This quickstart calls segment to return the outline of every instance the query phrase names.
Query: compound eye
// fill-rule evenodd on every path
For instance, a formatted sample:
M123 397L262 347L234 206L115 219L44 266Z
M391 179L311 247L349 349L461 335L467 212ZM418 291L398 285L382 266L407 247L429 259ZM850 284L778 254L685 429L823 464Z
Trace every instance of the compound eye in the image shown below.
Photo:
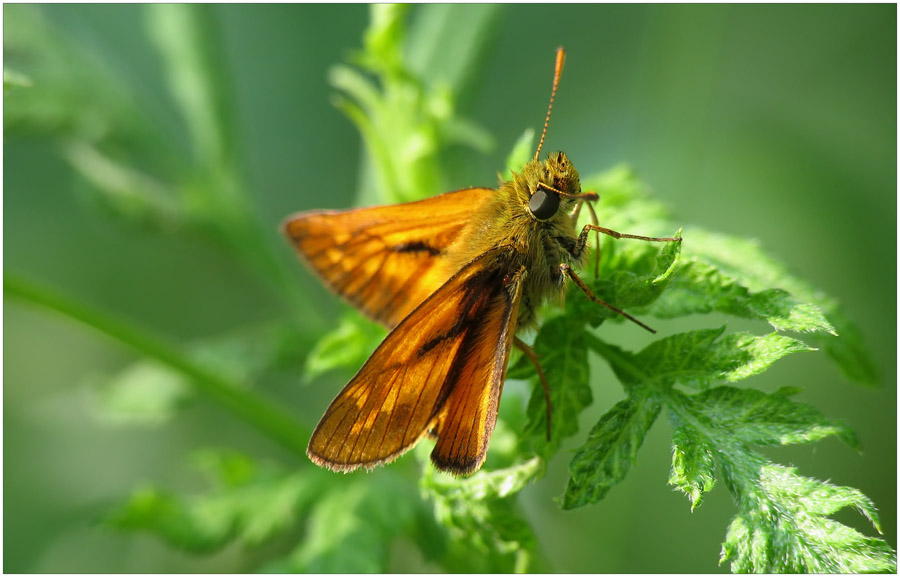
M558 195L554 192L546 189L539 185L537 189L531 197L529 201L529 209L533 216L539 220L544 221L548 220L554 216L559 208L560 200Z

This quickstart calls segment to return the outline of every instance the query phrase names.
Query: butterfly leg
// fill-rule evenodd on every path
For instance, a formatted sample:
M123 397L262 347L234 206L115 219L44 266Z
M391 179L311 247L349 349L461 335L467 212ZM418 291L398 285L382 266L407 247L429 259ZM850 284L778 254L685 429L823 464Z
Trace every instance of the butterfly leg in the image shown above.
M595 202L599 197L596 192L590 191L582 193L583 199L577 205L572 214L573 225L577 223L581 208L588 202ZM597 240L595 252L595 279L599 278L600 245L599 238L599 231L595 229ZM596 212L592 204L587 204L591 217L591 221L594 226L598 226L598 220Z
M600 250L600 241L599 230L595 229L596 236L595 259L595 264L594 273L595 281L599 278ZM589 210L591 214L592 224L598 228L598 221L596 213L592 205L588 205Z
M602 233L617 239L625 238L641 240L653 242L682 242L682 237L650 237L618 232L614 230L594 224L586 224L576 241L572 254L577 258L581 255L586 245L589 232L593 230L599 233Z
M539 363L537 353L528 345L518 337L514 337L514 345L521 350L526 357L531 361L535 368L539 377L545 395L547 411L547 440L551 441L551 417L552 413L551 406L551 401L549 387L544 373Z
M559 269L562 274L572 280L585 294L592 302L601 305L626 318L634 322L643 328L655 334L657 332L650 327L624 311L608 303L597 297L578 275L574 272L568 264L563 263L559 265Z
M569 194L564 195L566 196L578 199L579 201L576 205L574 210L571 215L573 223L573 225L576 224L582 207L586 202L595 202L599 199L599 195L594 190L573 195ZM595 214L592 220L593 220L596 225L597 223ZM592 205L588 205L590 209Z

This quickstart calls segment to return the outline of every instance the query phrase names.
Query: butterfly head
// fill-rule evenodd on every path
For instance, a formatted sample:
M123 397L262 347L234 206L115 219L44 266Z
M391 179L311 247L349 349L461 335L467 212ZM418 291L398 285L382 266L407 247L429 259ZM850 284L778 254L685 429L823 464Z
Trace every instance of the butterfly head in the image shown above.
M544 162L536 162L532 164L534 168L528 176L530 197L527 205L529 214L538 221L549 221L559 213L561 209L567 212L569 207L573 201L572 196L581 194L580 179L578 173L565 154L561 152L556 152L550 154Z

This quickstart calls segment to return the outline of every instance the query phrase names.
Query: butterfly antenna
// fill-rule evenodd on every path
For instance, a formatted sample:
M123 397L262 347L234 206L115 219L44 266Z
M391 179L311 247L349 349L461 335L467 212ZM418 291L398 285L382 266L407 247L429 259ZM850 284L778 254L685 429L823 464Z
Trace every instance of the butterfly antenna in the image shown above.
M546 135L554 101L562 71L565 58L565 50L560 46L557 50L554 77L551 95L547 113L538 147L535 153L534 160L538 160Z

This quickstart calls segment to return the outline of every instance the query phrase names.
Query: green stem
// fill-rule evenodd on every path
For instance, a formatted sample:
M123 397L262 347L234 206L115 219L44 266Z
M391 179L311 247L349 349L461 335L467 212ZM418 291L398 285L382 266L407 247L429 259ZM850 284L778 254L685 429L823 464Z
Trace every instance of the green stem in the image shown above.
M140 354L150 357L186 375L197 391L216 402L235 416L245 421L262 433L298 455L305 455L305 439L311 434L293 416L259 394L245 390L227 379L197 364L178 349L142 330L83 304L11 275L4 275L4 297L15 298L26 303L45 308L86 325L128 346Z

